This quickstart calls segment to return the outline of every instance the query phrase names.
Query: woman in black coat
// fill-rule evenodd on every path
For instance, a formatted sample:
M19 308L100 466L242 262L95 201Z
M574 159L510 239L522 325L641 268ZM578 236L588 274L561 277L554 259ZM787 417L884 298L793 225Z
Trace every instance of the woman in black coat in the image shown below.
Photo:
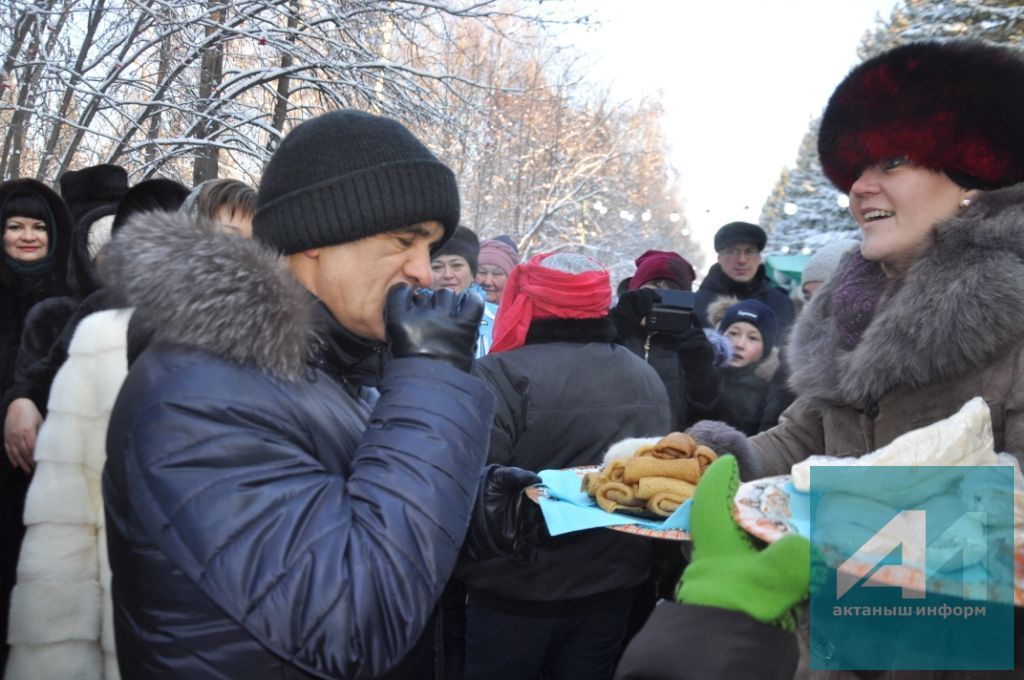
M18 346L26 317L31 307L46 298L67 294L66 273L72 222L69 212L60 197L46 185L31 179L19 179L0 184L0 215L3 221L3 254L0 260L0 390L4 390L13 383ZM5 455L0 464L0 637L0 662L5 661L8 600L13 583L19 548L24 529L21 518L31 467L27 462L12 456L12 447L5 439Z

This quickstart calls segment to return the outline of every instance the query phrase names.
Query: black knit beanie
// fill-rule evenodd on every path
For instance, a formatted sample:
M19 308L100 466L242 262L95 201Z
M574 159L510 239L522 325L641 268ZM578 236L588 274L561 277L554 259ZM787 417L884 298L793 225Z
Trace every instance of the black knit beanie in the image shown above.
M298 125L285 137L268 163L259 186L253 225L254 238L286 254L344 243L434 219L442 223L447 241L459 222L459 197L454 173L428 150L408 129L394 120L354 110L331 111Z
M777 317L771 308L755 299L747 299L730 306L726 311L718 327L719 332L724 334L734 323L745 322L755 326L761 333L763 345L763 359L768 357L777 340L778 330Z
M475 232L463 226L459 226L448 241L432 253L432 259L444 255L458 255L464 257L468 264L474 277L477 273L480 247L479 240Z

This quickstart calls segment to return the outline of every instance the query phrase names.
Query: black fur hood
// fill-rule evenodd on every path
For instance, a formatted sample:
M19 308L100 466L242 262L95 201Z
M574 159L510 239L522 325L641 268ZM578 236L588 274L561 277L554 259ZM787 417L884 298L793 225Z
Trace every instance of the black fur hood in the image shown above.
M1024 339L1024 183L986 193L961 213L935 227L930 247L900 279L890 280L880 299L873 318L857 346L847 353L840 348L832 307L838 273L815 295L796 322L785 353L792 370L790 384L797 396L862 408L896 388L911 388L953 379L980 369ZM851 254L845 256L837 271L844 271Z
M315 344L315 298L290 274L282 257L257 242L221 232L208 223L198 223L181 214L154 212L133 217L116 235L105 251L100 270L104 283L135 309L140 323L153 330L152 340L195 347L236 363L252 364L280 377L293 379L301 374Z

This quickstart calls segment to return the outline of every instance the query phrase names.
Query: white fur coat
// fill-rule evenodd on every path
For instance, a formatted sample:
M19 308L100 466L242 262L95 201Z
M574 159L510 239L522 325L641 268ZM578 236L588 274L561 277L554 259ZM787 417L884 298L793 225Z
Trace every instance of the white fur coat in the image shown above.
M101 479L106 456L106 431L111 409L127 372L126 337L130 310L114 310L95 313L82 321L72 340L67 361L59 371L52 386L47 417L39 434L35 455L37 466L27 494L24 519L27 528L18 564L16 585L12 593L8 639L11 649L5 675L8 680L115 680L119 678L115 652Z

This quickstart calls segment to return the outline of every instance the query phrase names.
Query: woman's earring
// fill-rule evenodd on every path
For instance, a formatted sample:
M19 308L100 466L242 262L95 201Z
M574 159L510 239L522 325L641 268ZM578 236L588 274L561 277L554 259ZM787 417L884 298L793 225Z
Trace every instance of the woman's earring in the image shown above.
M961 201L959 205L960 209L964 209L970 206L972 202L970 198L965 197Z

